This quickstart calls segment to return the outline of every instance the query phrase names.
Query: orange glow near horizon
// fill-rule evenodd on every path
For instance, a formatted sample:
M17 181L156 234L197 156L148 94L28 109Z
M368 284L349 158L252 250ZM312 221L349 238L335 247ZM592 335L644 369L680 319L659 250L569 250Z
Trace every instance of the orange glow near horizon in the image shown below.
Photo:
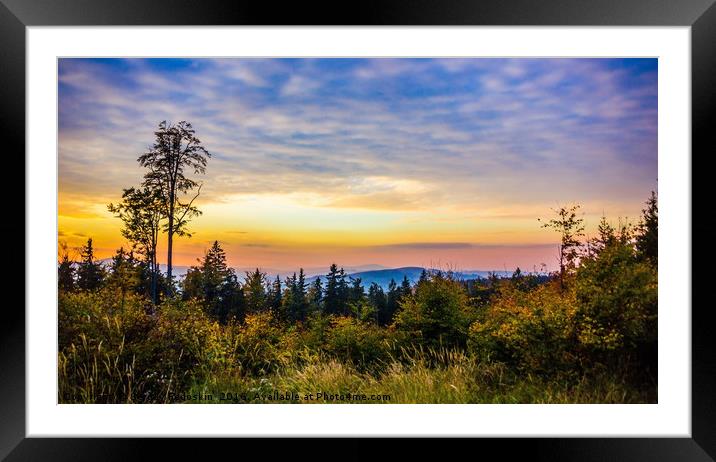
M129 247L120 234L122 223L108 212L106 204L120 202L123 189L141 184L144 172L136 160L152 143L158 122L190 121L203 146L212 154L204 175L187 174L203 185L195 205L204 213L188 225L193 236L175 238L174 261L177 266L194 265L215 240L220 242L232 267L286 272L304 268L327 268L332 262L345 267L380 265L387 267L424 266L470 270L514 270L555 269L558 236L536 221L553 217L552 209L580 203L588 237L594 235L602 214L616 225L621 218L636 223L646 200L657 185L657 60L652 58L564 59L422 59L242 59L177 59L61 58L58 63L58 241L68 245L73 255L91 236L98 259L110 258L120 246ZM159 262L166 262L166 235L161 235Z
M374 264L390 267L414 266L490 270L514 270L517 266L527 271L538 270L542 264L553 270L556 264L557 235L540 227L536 213L517 216L514 210L492 211L493 216L464 209L411 210L407 211L337 207L328 205L335 199L331 197L321 202L319 197L303 200L295 195L250 195L233 195L220 202L203 204L199 201L203 214L191 223L192 238L183 237L175 239L174 260L177 266L193 266L214 240L218 240L227 253L228 263L237 268L257 267L277 271L291 271L300 268L328 267L333 262L343 266L356 266ZM88 237L92 237L97 258L110 258L119 247L130 247L120 234L121 222L106 211L106 205L89 200L80 208L74 199L70 208L59 203L59 241L75 249L85 244ZM587 225L587 235L594 235L600 214L586 214L582 215ZM159 262L166 263L166 237L161 235Z

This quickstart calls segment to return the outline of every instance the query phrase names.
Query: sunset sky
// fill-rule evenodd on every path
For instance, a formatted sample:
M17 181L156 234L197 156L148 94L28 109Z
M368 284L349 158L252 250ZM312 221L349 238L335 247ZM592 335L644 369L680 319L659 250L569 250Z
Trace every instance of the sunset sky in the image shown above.
M557 234L541 228L537 217L549 218L553 207L581 203L588 232L593 234L602 213L616 222L621 216L637 221L644 202L657 184L657 59L59 59L59 240L76 247L92 236L100 259L126 244L120 234L121 222L107 211L107 203L119 201L123 189L140 183L144 172L135 159L151 145L158 122L189 120L211 156L204 176L193 177L204 184L196 204L204 213L189 225L194 237L175 240L175 265L191 265L217 239L226 250L230 265L241 268L256 266L272 271L327 267L332 261L347 267L372 264L387 266L435 266L485 270L522 268L529 271L543 263L555 269ZM160 244L160 262L166 260L166 245Z

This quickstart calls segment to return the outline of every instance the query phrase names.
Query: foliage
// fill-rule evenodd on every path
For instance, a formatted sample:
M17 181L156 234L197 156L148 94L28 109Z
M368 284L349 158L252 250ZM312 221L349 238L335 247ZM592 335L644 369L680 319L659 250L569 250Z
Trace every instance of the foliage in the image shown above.
M427 277L416 285L414 292L402 299L395 323L398 329L410 334L421 344L434 347L445 346L460 346L465 344L470 316L467 296L462 285L448 276L437 274L431 277Z
M237 352L239 365L242 371L255 375L264 375L268 373L280 363L284 356L292 353L282 348L282 330L274 322L271 312L248 314L238 333L237 342Z
M577 265L581 243L580 239L584 234L584 220L577 217L577 213L580 207L578 204L570 207L562 207L555 211L557 216L543 223L541 227L552 229L560 234L561 242L559 248L559 268L560 286L564 288L566 276L574 271Z
M656 398L657 330L657 203L653 193L636 228L624 221L615 227L603 216L595 238L582 243L583 226L575 207L559 209L557 217L544 225L561 233L559 274L525 274L519 268L510 276L460 281L450 272L423 270L418 283L391 281L386 290L374 282L365 289L360 278L349 277L333 263L327 274L307 284L303 269L284 280L270 280L258 267L240 283L217 240L185 277L179 294L156 297L150 289L171 283L151 266L139 246L127 251L120 248L106 267L96 259L91 238L80 252L80 262L73 262L62 244L58 262L59 322L58 374L60 402L97 403L159 403L197 401L186 394L203 394L199 401L214 402L222 390L256 395L280 390L301 393L324 391L341 394L390 395L390 403L654 402ZM251 402L250 398L234 396L231 402Z
M202 301L206 312L221 323L225 323L232 318L242 319L244 315L244 296L233 269L227 266L225 252L216 240L201 261L199 259L199 265L191 267L188 271L183 281L182 299L186 300L194 298Z
M639 257L650 262L656 268L658 264L658 206L656 193L652 191L650 198L646 201L646 208L642 210L642 217L638 227L639 232L636 237L636 245Z
M58 291L63 292L72 292L75 288L75 270L72 262L69 257L66 242L61 242L59 245L61 251L58 266Z
M201 185L186 175L184 170L189 170L196 174L205 174L207 159L212 156L202 145L190 123L183 121L173 124L162 121L155 132L155 142L149 151L139 156L137 160L141 166L147 169L142 186L153 198L157 197L162 209L162 216L167 218L164 230L167 234L168 245L167 260L167 278L172 285L172 255L174 235L183 236L190 236L187 227L189 221L202 213L193 203L200 193ZM197 192L191 199L181 200L184 195L194 191L196 188Z
M546 284L529 291L523 291L513 284L509 284L501 289L481 318L471 324L469 331L469 348L479 357L486 361L496 360L515 365L523 370L540 373L568 369L575 361L571 347L572 343L575 311L575 301L574 290L561 291L558 284Z
M257 268L253 273L246 272L246 279L243 287L243 291L246 307L246 313L254 314L266 311L267 306L266 305L267 298L266 287L266 275Z
M101 285L104 275L104 269L99 261L97 261L94 255L93 242L92 238L89 238L86 245L80 250L81 258L77 272L77 287L81 290L90 291L98 289Z
M599 351L610 351L636 348L639 344L656 341L657 291L657 276L656 269L647 263L639 260L632 245L616 241L593 257L583 260L575 280L576 288L576 301L579 307L575 320L579 342L585 347Z
M342 316L333 319L326 335L325 351L341 360L350 362L356 365L363 365L373 363L380 359L384 359L387 355L389 347L388 337L384 329L379 328L375 324L371 324L352 317Z
M108 205L108 210L123 222L121 233L132 245L132 251L136 250L143 257L150 280L149 284L151 297L155 304L159 302L158 282L159 276L159 267L157 261L157 245L160 229L160 223L165 218L163 206L158 191L146 187L141 189L133 188L125 189L122 196L122 203Z
M58 329L59 351L58 357L59 371L59 394L62 402L142 402L143 393L150 388L142 375L146 369L137 359L142 356L148 334L154 328L154 321L146 314L146 307L150 302L146 298L129 293L124 299L117 296L117 289L108 288L93 292L59 293Z

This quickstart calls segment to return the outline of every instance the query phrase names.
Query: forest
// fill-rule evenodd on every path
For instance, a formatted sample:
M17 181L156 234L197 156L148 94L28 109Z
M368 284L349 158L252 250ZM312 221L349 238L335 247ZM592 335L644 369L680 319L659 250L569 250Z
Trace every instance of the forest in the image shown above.
M204 173L211 156L198 139L190 123L160 123L154 145L137 160L146 171L142 184L123 190L121 203L108 204L108 210L122 222L121 232L130 247L118 249L109 262L96 258L91 237L73 259L67 246L60 243L58 270L58 399L60 403L608 403L657 403L657 282L658 198L652 191L637 222L600 220L597 236L587 236L579 205L562 206L534 224L554 232L560 243L554 249L560 268L550 274L516 271L509 277L465 279L449 269L425 268L418 281L393 280L386 289L374 283L365 287L360 278L351 277L336 263L309 284L302 268L288 278L270 277L259 268L241 275L228 265L225 251L217 240L181 279L172 274L172 247L175 239L190 237L189 222L202 214L197 204L202 185L194 178ZM167 239L167 272L158 265L158 241L163 233Z

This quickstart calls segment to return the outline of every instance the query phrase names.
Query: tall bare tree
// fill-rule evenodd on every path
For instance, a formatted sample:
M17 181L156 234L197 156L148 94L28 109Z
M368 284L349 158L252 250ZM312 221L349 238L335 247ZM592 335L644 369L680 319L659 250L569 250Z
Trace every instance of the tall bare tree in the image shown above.
M162 121L155 133L156 139L151 149L138 158L139 164L149 170L144 177L143 186L157 193L162 201L166 218L165 232L167 233L167 274L170 290L173 286L172 270L173 235L190 236L186 226L192 218L201 214L200 210L193 205L201 190L201 184L187 177L184 170L198 174L204 174L207 162L211 155L202 145L190 123L184 121L174 124Z

